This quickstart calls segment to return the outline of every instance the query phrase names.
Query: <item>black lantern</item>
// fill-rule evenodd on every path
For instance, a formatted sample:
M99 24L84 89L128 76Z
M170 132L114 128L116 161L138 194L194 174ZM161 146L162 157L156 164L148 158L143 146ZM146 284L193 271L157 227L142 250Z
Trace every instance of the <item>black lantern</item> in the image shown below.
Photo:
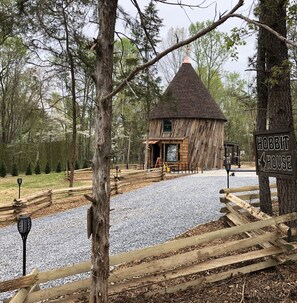
M225 157L225 161L224 165L227 173L227 188L229 188L229 174L231 170L231 161L230 157Z
M22 178L17 178L17 182L19 187L19 200L20 198L20 193L22 181Z
M20 234L22 238L23 242L23 276L27 275L26 274L26 243L27 237L31 229L32 224L31 219L30 217L25 215L21 215L17 222L17 227Z

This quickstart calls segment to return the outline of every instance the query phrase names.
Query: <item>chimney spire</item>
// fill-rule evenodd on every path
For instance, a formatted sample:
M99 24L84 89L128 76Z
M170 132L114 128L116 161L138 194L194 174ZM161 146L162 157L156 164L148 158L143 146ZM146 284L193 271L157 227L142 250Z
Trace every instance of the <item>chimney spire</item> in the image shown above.
M189 58L188 54L189 55L190 46L188 45L187 44L186 51L186 55L183 63L190 63Z

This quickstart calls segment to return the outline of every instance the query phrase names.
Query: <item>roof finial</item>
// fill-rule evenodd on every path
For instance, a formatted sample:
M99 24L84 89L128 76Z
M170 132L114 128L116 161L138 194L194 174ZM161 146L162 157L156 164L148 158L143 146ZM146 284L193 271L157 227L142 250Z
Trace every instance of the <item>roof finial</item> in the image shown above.
M184 63L190 63L189 59L189 55L188 57L190 48L189 43L186 48L186 56L184 60Z

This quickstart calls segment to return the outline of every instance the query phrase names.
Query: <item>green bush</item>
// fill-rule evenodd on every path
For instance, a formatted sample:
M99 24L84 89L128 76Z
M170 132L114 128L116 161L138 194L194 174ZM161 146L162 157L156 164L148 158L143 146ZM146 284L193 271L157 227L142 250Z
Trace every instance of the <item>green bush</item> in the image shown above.
M41 174L41 170L39 161L37 161L34 169L36 175L37 173L37 175L40 174Z
M58 173L61 172L61 164L59 161L56 168L56 172Z
M47 162L44 170L45 174L49 174L51 172L51 168L49 162Z
M78 161L76 159L75 164L74 170L75 169L76 170L80 168Z
M30 163L29 163L26 169L25 175L32 175L32 168Z
M6 166L4 162L2 162L0 168L0 176L4 178L7 174L7 170Z
M88 168L89 166L89 161L85 159L83 164L83 168Z
M13 163L12 170L12 174L11 172L12 176L18 176L19 175L18 168L16 163Z

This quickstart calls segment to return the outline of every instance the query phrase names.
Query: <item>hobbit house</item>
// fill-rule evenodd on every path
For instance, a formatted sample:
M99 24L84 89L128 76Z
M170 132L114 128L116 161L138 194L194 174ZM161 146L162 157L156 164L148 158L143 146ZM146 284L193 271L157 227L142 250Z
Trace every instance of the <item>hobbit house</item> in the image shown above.
M152 110L150 115L148 149L148 163L151 167L160 165L160 163L164 163L173 169L183 165L192 169L214 169L223 167L224 147L224 122L227 120L221 110L208 91L188 60L187 58L175 76L156 106Z

